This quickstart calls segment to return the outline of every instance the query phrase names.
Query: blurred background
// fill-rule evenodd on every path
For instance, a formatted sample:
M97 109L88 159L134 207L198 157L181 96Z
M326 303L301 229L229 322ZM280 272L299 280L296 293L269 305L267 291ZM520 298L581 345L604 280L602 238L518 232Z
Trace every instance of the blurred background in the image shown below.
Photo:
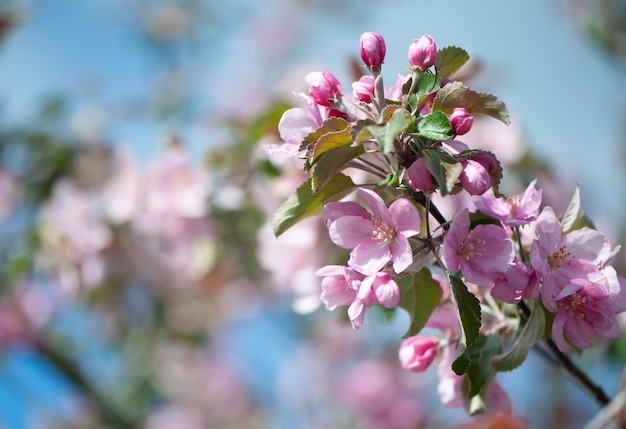
M407 314L372 310L363 329L353 331L342 308L329 313L320 304L316 269L338 259L318 219L310 219L275 240L268 225L272 213L303 179L291 165L278 165L267 160L261 146L278 142L277 123L284 110L298 103L291 91L306 91L304 77L309 71L327 68L341 79L346 93L361 71L357 62L359 35L375 30L386 38L387 54L383 72L388 85L407 69L406 52L413 39L429 33L440 47L454 45L467 49L473 61L461 71L473 89L493 93L507 104L513 119L509 128L494 121L479 121L467 138L494 151L505 167L505 186L513 193L537 176L547 202L563 210L578 183L586 212L614 244L625 243L626 149L626 2L622 0L437 1L415 0L228 0L92 0L30 1L0 0L0 429L60 428L224 428L301 429L453 427L469 420L461 410L448 410L438 403L435 372L418 375L400 370L396 351L407 326ZM582 428L598 411L598 406L561 373L533 353L520 369L497 377L513 400L513 411L536 428ZM626 342L621 339L576 358L613 396L626 360ZM624 267L624 252L616 265Z

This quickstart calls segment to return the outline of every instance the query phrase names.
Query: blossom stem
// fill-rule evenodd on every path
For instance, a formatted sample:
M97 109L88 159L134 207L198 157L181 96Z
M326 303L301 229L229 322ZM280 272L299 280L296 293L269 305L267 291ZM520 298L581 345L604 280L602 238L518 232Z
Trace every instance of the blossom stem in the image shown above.
M564 353L560 350L552 338L550 337L543 340L563 367L570 375L573 379L577 381L581 387L589 392L591 396L593 396L600 405L605 406L609 404L611 400L600 386L598 385ZM530 315L531 311L524 301L521 301L518 305L527 319Z
M372 168L376 166L371 166L366 163L362 160L353 160L346 163L346 167L351 167L365 171L383 179L387 177L386 174L377 168Z
M527 263L527 259L522 244L520 231L519 226L516 225L514 228L514 232L518 245L519 253L521 261L525 264Z

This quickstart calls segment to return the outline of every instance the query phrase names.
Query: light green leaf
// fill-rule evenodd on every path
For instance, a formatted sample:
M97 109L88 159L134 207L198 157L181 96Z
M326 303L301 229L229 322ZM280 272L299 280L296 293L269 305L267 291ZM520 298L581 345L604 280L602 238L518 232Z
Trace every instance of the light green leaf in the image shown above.
M329 151L335 149L347 147L352 144L352 139L350 135L350 128L339 131L329 132L321 136L312 146L309 151L308 161L311 166L315 165L320 156Z
M543 338L546 321L544 310L540 305L536 305L525 325L523 329L510 349L504 353L494 357L492 361L494 368L498 371L510 371L518 367L523 363L527 356L528 352L537 342Z
M421 118L417 124L417 134L422 137L437 141L445 141L451 139L454 135L454 131L451 125L448 115L441 111L433 111L433 112Z
M415 274L397 279L401 294L399 306L408 312L410 319L410 325L403 338L413 336L418 334L426 324L432 313L436 309L440 302L443 293L441 287L437 281L432 278L432 274L428 268L424 268Z
M472 90L461 82L456 81L446 85L439 90L433 104L433 110L440 110L450 115L455 107L464 107L471 114L483 114L497 119L508 125L510 123L509 112L504 103L491 94Z
M439 75L444 79L448 77L454 73L470 59L469 54L462 48L454 46L448 46L438 50L436 57L435 66Z
M469 291L461 278L453 275L449 276L452 291L455 301L458 307L458 313L460 324L460 337L457 346L457 358L452 366L453 371L461 376L468 368L470 362L470 358L467 352L479 337L479 331L481 324L481 313L480 304L477 298Z
M373 137L378 142L380 149L383 153L389 153L393 150L395 139L402 133L408 131L412 131L414 124L413 119L408 111L400 106L387 106L383 112L383 119L385 120L389 111L391 114L384 124L368 126L368 129Z
M573 230L578 221L582 216L581 192L579 186L577 185L573 195L563 217L561 221L561 225L562 233L565 234Z
M307 217L320 213L323 206L326 202L336 201L342 198L350 192L355 186L350 178L341 173L338 173L330 178L325 185L320 187L317 191L313 191L312 182L311 178L304 182L279 208L272 218L272 227L276 238L299 221Z

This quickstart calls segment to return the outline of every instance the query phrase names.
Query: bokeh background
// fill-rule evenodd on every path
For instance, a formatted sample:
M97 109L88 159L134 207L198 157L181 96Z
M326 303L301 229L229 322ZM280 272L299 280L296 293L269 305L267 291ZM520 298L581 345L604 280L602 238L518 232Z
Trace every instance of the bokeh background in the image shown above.
M626 2L619 0L503 1L237 0L222 1L110 0L10 1L0 1L0 426L5 429L58 428L408 428L451 427L468 420L462 410L443 409L436 397L436 374L414 375L397 368L397 349L407 321L404 313L373 312L363 329L353 332L340 309L328 313L319 303L319 280L312 273L338 256L315 218L276 240L267 226L272 212L302 179L289 165L275 165L264 156L262 144L277 142L276 124L282 112L297 101L291 91L305 91L304 77L309 71L329 68L347 88L358 75L358 41L361 33L372 30L385 36L388 50L383 72L388 84L407 69L406 52L413 39L429 33L440 47L454 44L468 50L473 62L461 72L474 89L491 92L506 103L513 117L510 127L486 121L472 131L475 141L492 149L508 168L504 182L513 191L537 176L549 201L563 209L578 183L586 212L615 244L625 243L624 199L626 195ZM523 367L498 378L513 400L514 412L536 428L583 428L599 408L557 369L533 353ZM616 393L626 354L623 339L576 358L612 394Z

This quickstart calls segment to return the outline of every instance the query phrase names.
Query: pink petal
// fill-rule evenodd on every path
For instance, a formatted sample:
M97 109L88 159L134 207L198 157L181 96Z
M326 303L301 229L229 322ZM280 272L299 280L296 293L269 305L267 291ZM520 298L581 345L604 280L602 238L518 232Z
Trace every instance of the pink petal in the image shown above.
M343 216L331 223L329 227L329 235L332 242L343 248L352 249L356 247L363 242L368 242L372 241L372 234L374 230L374 226L370 221L358 216Z
M358 194L372 210L375 217L381 219L385 225L391 225L392 221L390 216L386 205L384 201L376 192L363 188L359 188Z
M419 211L412 202L404 198L401 198L394 201L390 206L388 211L395 225L397 231L406 237L417 235L420 231L421 221Z
M391 253L393 264L393 268L396 274L401 273L412 264L414 260L412 250L410 244L408 240L402 236L397 236L391 245Z
M322 210L322 216L327 227L338 218L346 216L357 216L366 219L370 219L371 217L368 211L364 207L357 203L352 201L347 201L343 202L339 202L327 203Z
M391 259L391 253L388 245L375 241L372 240L368 241L363 241L351 252L348 264L362 273L366 275L374 274L381 270Z

